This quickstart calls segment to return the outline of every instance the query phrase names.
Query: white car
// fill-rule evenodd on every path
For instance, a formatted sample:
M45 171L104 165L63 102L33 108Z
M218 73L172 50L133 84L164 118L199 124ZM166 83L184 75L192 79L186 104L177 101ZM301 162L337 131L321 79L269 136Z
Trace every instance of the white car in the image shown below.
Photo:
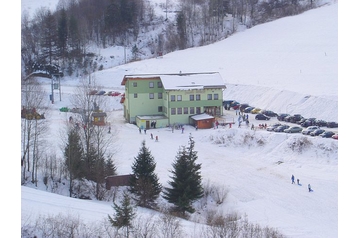
M302 134L306 135L310 135L310 133L317 129L320 129L319 126L310 126L306 128L307 129L302 130Z

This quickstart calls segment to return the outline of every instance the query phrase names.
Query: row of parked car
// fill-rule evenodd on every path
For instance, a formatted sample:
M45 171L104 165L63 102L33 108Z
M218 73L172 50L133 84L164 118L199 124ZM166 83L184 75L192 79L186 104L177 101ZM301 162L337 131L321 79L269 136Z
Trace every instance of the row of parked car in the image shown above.
M103 90L97 91L99 90L93 90L89 92L89 95L97 95L112 96L120 96L121 94L120 92L114 91L107 91L107 92Z
M304 128L300 126L290 126L286 124L276 123L272 125L271 125L266 128L267 131L279 132L292 133L300 133L304 135L316 136L320 136L324 138L329 138L338 139L338 133L336 133L332 131L323 129L318 126L310 126L306 128Z
M338 139L338 133L327 130L322 129L321 127L334 128L338 128L338 123L331 121L328 122L324 120L313 118L304 118L302 115L298 114L291 115L286 113L281 113L279 114L269 110L263 110L257 107L253 107L246 103L241 104L234 100L227 100L223 102L225 110L230 110L230 108L246 113L256 114L255 119L258 120L270 120L272 117L276 117L279 121L292 123L299 124L296 126L290 126L286 124L276 123L266 128L267 131L281 132L292 133L302 133L303 135L320 136L326 138L331 138Z

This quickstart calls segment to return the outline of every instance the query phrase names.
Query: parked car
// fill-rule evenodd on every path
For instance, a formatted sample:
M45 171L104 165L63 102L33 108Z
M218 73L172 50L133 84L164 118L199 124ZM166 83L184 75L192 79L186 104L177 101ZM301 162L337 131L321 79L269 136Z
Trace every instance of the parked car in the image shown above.
M103 94L103 95L107 96L111 96L112 92L113 91L109 91Z
M252 109L251 112L253 114L258 114L261 110L262 109L255 107L257 108Z
M284 121L284 118L290 115L286 113L280 113L279 115L278 113L277 119L280 121Z
M307 129L302 130L302 134L306 135L310 135L310 133L317 129L319 129L319 127L317 126L310 126L306 128Z
M303 129L302 127L298 126L292 126L284 130L285 133L300 133Z
M314 122L315 118L309 118L307 119L306 119L302 122L299 124L303 127L305 127L312 126Z
M117 92L113 92L112 91L111 96L118 96L122 93Z
M223 106L226 110L230 110L230 108L234 108L232 109L237 110L239 107L240 103L234 100L224 100L223 102Z
M244 110L245 113L250 113L252 109L253 111L254 107L249 106L251 107L246 107Z
M285 125L281 125L275 128L274 131L275 132L282 132L286 129L290 127L289 125L283 124Z
M292 123L296 123L302 119L303 117L299 114L295 114L291 116L286 116L284 119L284 121Z
M278 114L272 111L268 110L261 110L261 112L259 112L267 116L272 117L277 117L278 115Z
M267 127L266 130L269 131L274 131L275 127L276 129L277 127L283 125L280 123L276 123L274 124L273 124Z
M331 131L326 131L321 134L319 135L323 138L332 138L332 137L335 133Z
M338 140L338 133L334 133L336 134L332 135L332 138Z
M270 120L270 117L267 116L263 114L260 113L256 115L255 118L257 120Z
M249 104L245 103L242 103L241 105L240 103L239 110L243 112L247 107L250 107Z
M89 95L94 95L99 92L98 91L98 90L91 90L89 93Z
M312 136L317 136L321 134L326 130L323 129L317 129L313 131L309 134Z
M338 127L338 123L336 122L327 122L327 125L325 125L329 128L337 128Z
M327 122L323 120L319 119L317 119L314 121L314 125L321 127L327 126Z
M107 92L102 90L98 92L97 91L96 95L102 95L106 93Z

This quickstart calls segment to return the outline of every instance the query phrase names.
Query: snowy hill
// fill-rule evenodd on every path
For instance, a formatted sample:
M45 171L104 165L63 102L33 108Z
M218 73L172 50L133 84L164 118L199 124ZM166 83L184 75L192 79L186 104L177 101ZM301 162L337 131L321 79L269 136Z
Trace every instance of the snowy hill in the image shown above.
M113 157L120 175L131 172L131 165L138 152L141 141L145 139L157 163L157 171L161 184L166 185L169 179L169 170L179 147L187 144L189 133L194 136L195 144L202 170L203 180L227 189L228 195L224 203L218 206L209 202L210 208L215 208L225 213L236 212L241 215L247 214L250 221L265 226L276 228L287 237L304 238L332 238L338 236L338 141L328 138L311 137L298 134L275 133L262 130L253 131L245 127L222 127L218 129L200 130L187 126L184 134L164 128L149 131L159 136L159 143L151 142L149 135L139 134L136 126L124 123L122 107L119 103L119 98L110 97L106 108L111 122L112 132L115 136L117 154ZM219 71L228 86L223 97L278 112L299 113L306 117L316 117L324 120L338 121L338 3L333 0L332 4L306 12L298 16L288 17L272 22L260 25L232 36L223 41L208 46L175 52L156 59L145 60L115 67L94 73L93 79L106 90L125 91L120 83L125 74ZM112 202L84 201L66 197L48 192L40 185L37 189L29 184L21 187L21 219L23 224L33 221L39 215L65 213L77 214L85 222L100 221L113 213ZM55 93L55 103L48 105L51 110L46 117L50 122L51 131L48 138L57 154L61 157L60 139L55 139L71 114L59 112L59 108L65 106L72 107L68 99L80 79L64 78L62 85L62 100L59 102L59 91ZM185 234L191 238L199 225L189 221L182 221ZM199 209L200 213L194 213L192 220L203 221L206 210ZM292 173L301 180L302 186L290 183ZM226 117L236 121L235 111L224 111ZM46 91L50 89L50 83L40 78ZM306 191L309 183L313 186L313 194ZM149 210L139 209L140 214L150 214ZM303 141L308 145L304 147L294 146ZM250 115L250 121L258 124L253 115ZM268 124L274 123L277 119L272 118Z

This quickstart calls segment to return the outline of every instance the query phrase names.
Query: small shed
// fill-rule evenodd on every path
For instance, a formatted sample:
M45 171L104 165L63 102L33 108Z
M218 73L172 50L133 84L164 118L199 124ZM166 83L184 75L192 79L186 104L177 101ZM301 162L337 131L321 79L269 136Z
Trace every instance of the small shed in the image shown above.
M106 121L107 115L105 112L92 112L91 117L91 121L93 125L102 126L106 125Z
M190 124L197 126L198 129L206 129L213 128L215 120L216 119L212 116L208 114L204 113L200 114L198 114L190 116Z
M117 187L120 186L129 186L130 184L129 182L131 177L133 176L132 174L129 174L125 175L117 175L107 176L105 179L106 185L106 189L109 190L113 186Z

